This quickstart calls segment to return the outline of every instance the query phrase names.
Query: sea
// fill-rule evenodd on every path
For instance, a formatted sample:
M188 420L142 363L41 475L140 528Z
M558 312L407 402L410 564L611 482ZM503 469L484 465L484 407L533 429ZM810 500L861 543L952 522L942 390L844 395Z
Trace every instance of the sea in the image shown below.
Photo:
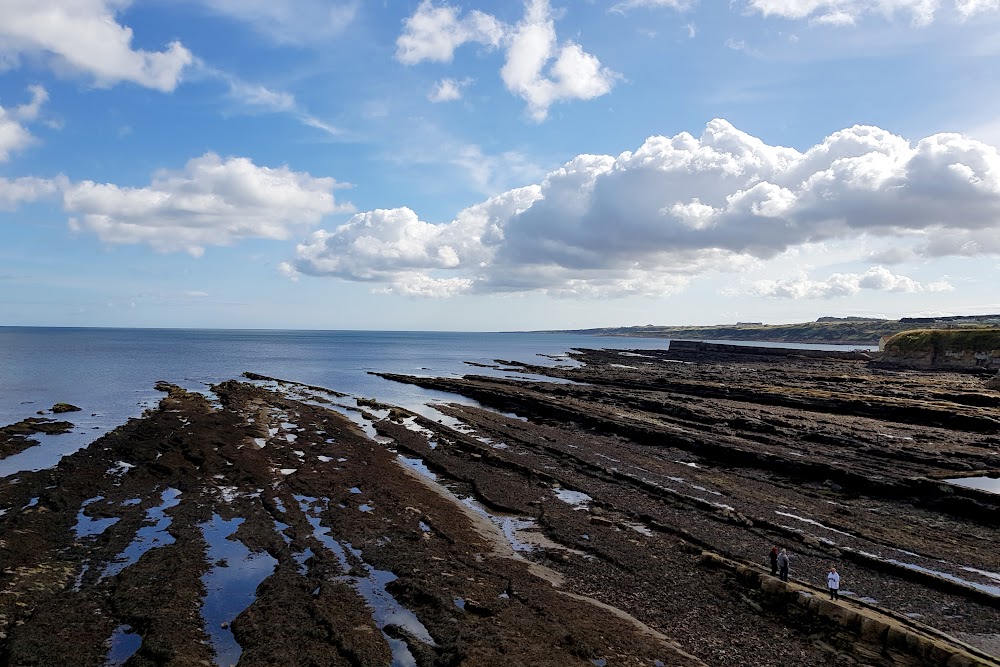
M370 373L385 372L427 376L461 376L467 374L526 377L523 373L471 366L467 362L492 365L496 359L541 365L574 364L565 354L574 349L595 348L634 350L667 348L670 340L540 332L522 333L159 329L0 327L0 425L14 423L65 401L83 410L58 416L75 424L71 434L34 436L41 444L0 461L0 477L54 466L61 459L156 404L163 394L153 388L160 379L190 390L210 394L210 386L229 379L238 379L246 371L281 379L310 384L423 412L428 404L445 401L474 404L470 399L386 380ZM780 345L786 347L853 349L848 346Z

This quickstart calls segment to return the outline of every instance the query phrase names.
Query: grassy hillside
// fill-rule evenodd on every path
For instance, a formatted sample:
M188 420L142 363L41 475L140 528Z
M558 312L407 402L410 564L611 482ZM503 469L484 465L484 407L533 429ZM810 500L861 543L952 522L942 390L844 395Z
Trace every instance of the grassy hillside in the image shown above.
M894 336L886 342L885 349L888 354L896 354L907 356L932 351L938 355L946 350L960 350L987 351L1000 349L1000 329L993 328L989 329L920 329L903 332Z
M666 338L682 340L723 340L875 346L883 336L892 336L901 332L914 330L941 329L956 331L973 330L1000 324L1000 315L943 318L940 322L927 318L895 320L848 318L843 319L823 318L819 321L795 324L775 325L748 323L732 325L702 326L665 326L615 327L565 331L575 333L594 335Z

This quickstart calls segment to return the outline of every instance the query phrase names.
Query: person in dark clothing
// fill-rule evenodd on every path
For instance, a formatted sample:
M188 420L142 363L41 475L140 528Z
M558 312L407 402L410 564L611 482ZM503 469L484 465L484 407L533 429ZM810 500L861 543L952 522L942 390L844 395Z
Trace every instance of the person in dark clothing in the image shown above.
M771 571L771 576L777 576L778 570L778 556L779 554L777 546L772 546L769 556Z
M779 570L779 578L783 581L788 581L789 571L789 558L785 549L783 547L777 557L777 562Z

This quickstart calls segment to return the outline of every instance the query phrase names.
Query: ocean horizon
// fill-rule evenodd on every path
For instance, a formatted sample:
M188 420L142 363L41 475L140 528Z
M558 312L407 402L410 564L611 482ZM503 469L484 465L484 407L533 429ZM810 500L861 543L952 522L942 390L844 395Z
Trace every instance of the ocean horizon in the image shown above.
M155 406L163 394L154 389L155 382L165 381L191 391L211 394L211 386L227 380L241 378L245 372L325 387L343 393L428 413L427 404L446 402L472 404L469 399L387 380L372 373L449 376L472 374L525 378L524 372L490 367L497 359L543 366L574 363L566 354L575 349L662 349L669 346L669 339L590 335L558 332L498 332L234 329L0 326L0 424L11 424L46 411L60 401L80 407L81 411L60 416L74 423L74 431L60 435L37 435L40 444L0 461L0 476L52 466L63 456L81 448L117 426ZM754 345L850 350L856 346L772 344Z

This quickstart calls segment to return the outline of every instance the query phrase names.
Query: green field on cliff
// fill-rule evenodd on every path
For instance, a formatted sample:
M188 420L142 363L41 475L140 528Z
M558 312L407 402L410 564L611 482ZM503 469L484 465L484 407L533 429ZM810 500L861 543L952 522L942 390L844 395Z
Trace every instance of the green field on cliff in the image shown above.
M1000 328L985 329L981 328L969 328L967 329L920 329L903 332L894 336L886 342L886 353L895 352L899 354L911 354L929 352L940 353L947 349L982 351L1000 349Z
M901 332L920 329L974 330L983 328L1000 326L1000 314L990 315L931 318L904 318L896 320L853 318L821 318L814 322L775 325L752 323L742 323L731 325L693 326L655 326L614 327L574 330L563 330L558 333L574 333L590 335L667 338L679 340L753 341L783 343L835 344L866 346L878 345L880 338L892 336Z

